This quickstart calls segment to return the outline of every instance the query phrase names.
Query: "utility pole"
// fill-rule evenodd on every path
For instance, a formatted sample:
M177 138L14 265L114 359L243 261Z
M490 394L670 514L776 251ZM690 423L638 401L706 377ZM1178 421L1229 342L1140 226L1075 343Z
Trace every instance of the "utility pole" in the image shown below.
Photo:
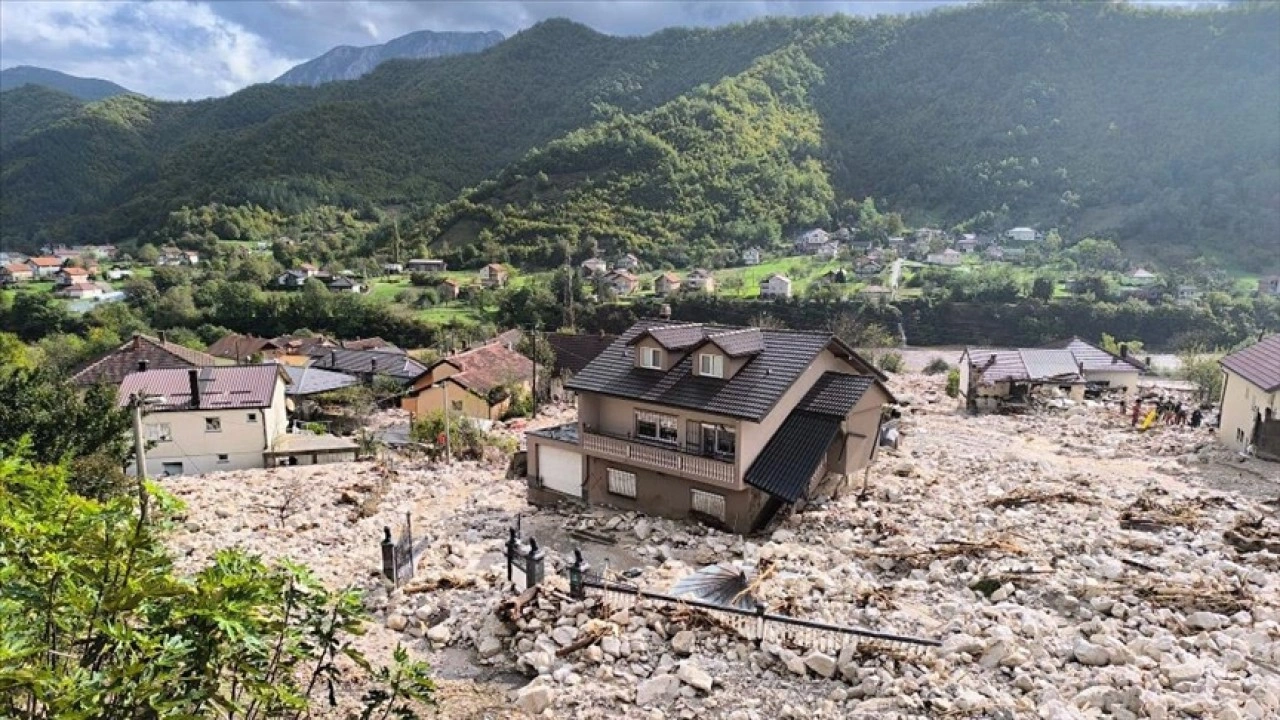
M142 426L142 414L145 398L141 393L137 393L130 400L132 416L135 451L135 472L139 499L140 519L145 524L148 520L148 510L149 500L145 485L146 477L146 457Z
M394 262L398 264L401 262L400 251L400 236L398 230L398 218L393 218L393 252Z
M445 430L445 438L446 460L448 464L452 464L451 443L451 431L450 427L451 423L449 411L448 390L448 382L441 383L443 394L443 414Z
M538 334L536 323L531 329L532 362L533 366L532 389L532 412L531 419L537 417L539 400L538 391Z

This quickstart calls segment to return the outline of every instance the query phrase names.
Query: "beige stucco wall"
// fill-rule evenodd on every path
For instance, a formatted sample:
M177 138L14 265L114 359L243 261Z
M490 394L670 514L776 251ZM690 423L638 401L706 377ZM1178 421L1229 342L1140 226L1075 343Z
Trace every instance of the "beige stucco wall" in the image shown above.
M633 352L633 363L636 367L640 367L641 348L655 348L661 351L662 363L661 373L668 371L683 358L684 354L683 352L668 350L651 337L644 337L635 344ZM652 368L644 368L645 370L656 372L658 371Z
M601 429L604 433L631 437L634 433L635 411L647 411L677 417L678 446L683 448L686 442L698 439L688 437L688 423L692 421L726 425L735 428L738 433L739 454L741 454L741 426L738 420L728 417L678 408L592 394L585 394L579 396L579 418L584 425Z
M746 364L750 356L736 358L728 357L715 343L707 342L697 347L692 353L692 373L700 376L701 361L699 356L704 354L717 356L722 358L724 373L723 379L730 379Z
M1273 417L1280 416L1280 392L1267 393L1232 371L1224 369L1224 386L1221 407L1221 420L1218 433L1220 441L1232 449L1244 450L1250 440L1256 414L1264 415L1267 408L1272 410ZM1237 430L1243 431L1243 441L1238 439Z
M144 427L164 423L170 426L172 440L158 443L147 451L147 474L161 475L164 462L184 462L183 474L197 474L216 471L265 467L263 453L268 448L267 437L273 421L264 409L162 412L144 417ZM221 421L221 432L205 432L205 418L218 417ZM218 454L227 454L227 462L218 462ZM257 422L248 422L248 414L256 415Z
M501 414L505 406L505 402L490 408L486 398L481 398L460 385L452 381L447 384L447 403L445 387L440 386L428 387L417 394L402 399L402 408L419 417L448 408L450 412L457 412L457 403L462 402L461 413L468 417L482 419L493 419Z
M1136 392L1139 375L1138 370L1134 369L1129 371L1122 370L1090 371L1084 373L1085 378L1092 382L1106 382L1113 388L1124 387L1127 395Z

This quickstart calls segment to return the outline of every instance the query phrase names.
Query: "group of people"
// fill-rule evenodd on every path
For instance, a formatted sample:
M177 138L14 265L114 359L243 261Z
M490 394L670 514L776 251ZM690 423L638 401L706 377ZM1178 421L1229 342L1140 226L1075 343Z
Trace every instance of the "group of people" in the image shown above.
M1203 412L1198 406L1188 411L1188 405L1175 398L1162 396L1157 398L1147 413L1148 419L1144 423L1143 403L1141 398L1135 399L1132 406L1131 425L1137 427L1141 421L1145 429L1155 422L1162 422L1167 425L1189 426L1193 428L1199 428L1203 421Z

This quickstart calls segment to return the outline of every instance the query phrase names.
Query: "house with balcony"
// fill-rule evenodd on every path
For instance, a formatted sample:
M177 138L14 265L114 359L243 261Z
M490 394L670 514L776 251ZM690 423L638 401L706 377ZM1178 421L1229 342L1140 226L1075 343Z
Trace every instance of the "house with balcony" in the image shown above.
M716 286L714 275L708 270L701 268L695 268L686 275L681 285L681 289L688 292L699 292L714 293Z
M759 281L759 297L762 299L785 299L792 297L792 280L785 275L778 273L774 273Z
M579 397L577 422L527 433L528 498L537 505L564 501L605 505L668 517L701 519L742 534L762 529L784 509L801 505L811 498L836 492L875 456L885 405L894 401L880 372L830 333L679 323L649 319L633 325L565 384Z

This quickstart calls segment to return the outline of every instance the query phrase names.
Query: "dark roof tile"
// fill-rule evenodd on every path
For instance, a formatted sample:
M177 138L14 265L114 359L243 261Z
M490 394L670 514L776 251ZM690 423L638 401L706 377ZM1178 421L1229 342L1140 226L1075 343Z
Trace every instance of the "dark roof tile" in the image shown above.
M856 406L866 392L874 383L875 379L870 376L831 372L825 372L814 384L798 405L797 410L843 418Z
M269 407L272 403L277 380L281 378L281 368L274 364L210 367L178 369L174 368L132 373L123 379L118 395L118 404L123 407L128 404L132 395L138 392L163 398L163 401L149 406L150 411L215 410ZM197 373L199 392L199 403L193 403L190 374Z
M1233 372L1268 393L1280 390L1280 334L1273 334L1244 349L1224 357L1220 362L1223 367Z
M553 371L557 376L566 371L572 374L577 374L610 345L618 337L613 335L572 334L568 333L550 333L545 338L555 356Z
M760 329L754 328L744 328L723 332L719 332L707 335L707 340L715 344L727 355L734 357L757 354L764 350L764 336Z
M787 503L793 503L807 495L809 482L820 464L825 462L826 452L839 431L843 418L795 410L785 421L752 464L744 478L745 483Z
M145 335L135 334L132 338L116 349L91 362L71 376L74 383L84 386L101 383L118 384L128 375L138 371L140 361L146 361L148 369L184 368L215 365L219 361L214 356L176 344Z

